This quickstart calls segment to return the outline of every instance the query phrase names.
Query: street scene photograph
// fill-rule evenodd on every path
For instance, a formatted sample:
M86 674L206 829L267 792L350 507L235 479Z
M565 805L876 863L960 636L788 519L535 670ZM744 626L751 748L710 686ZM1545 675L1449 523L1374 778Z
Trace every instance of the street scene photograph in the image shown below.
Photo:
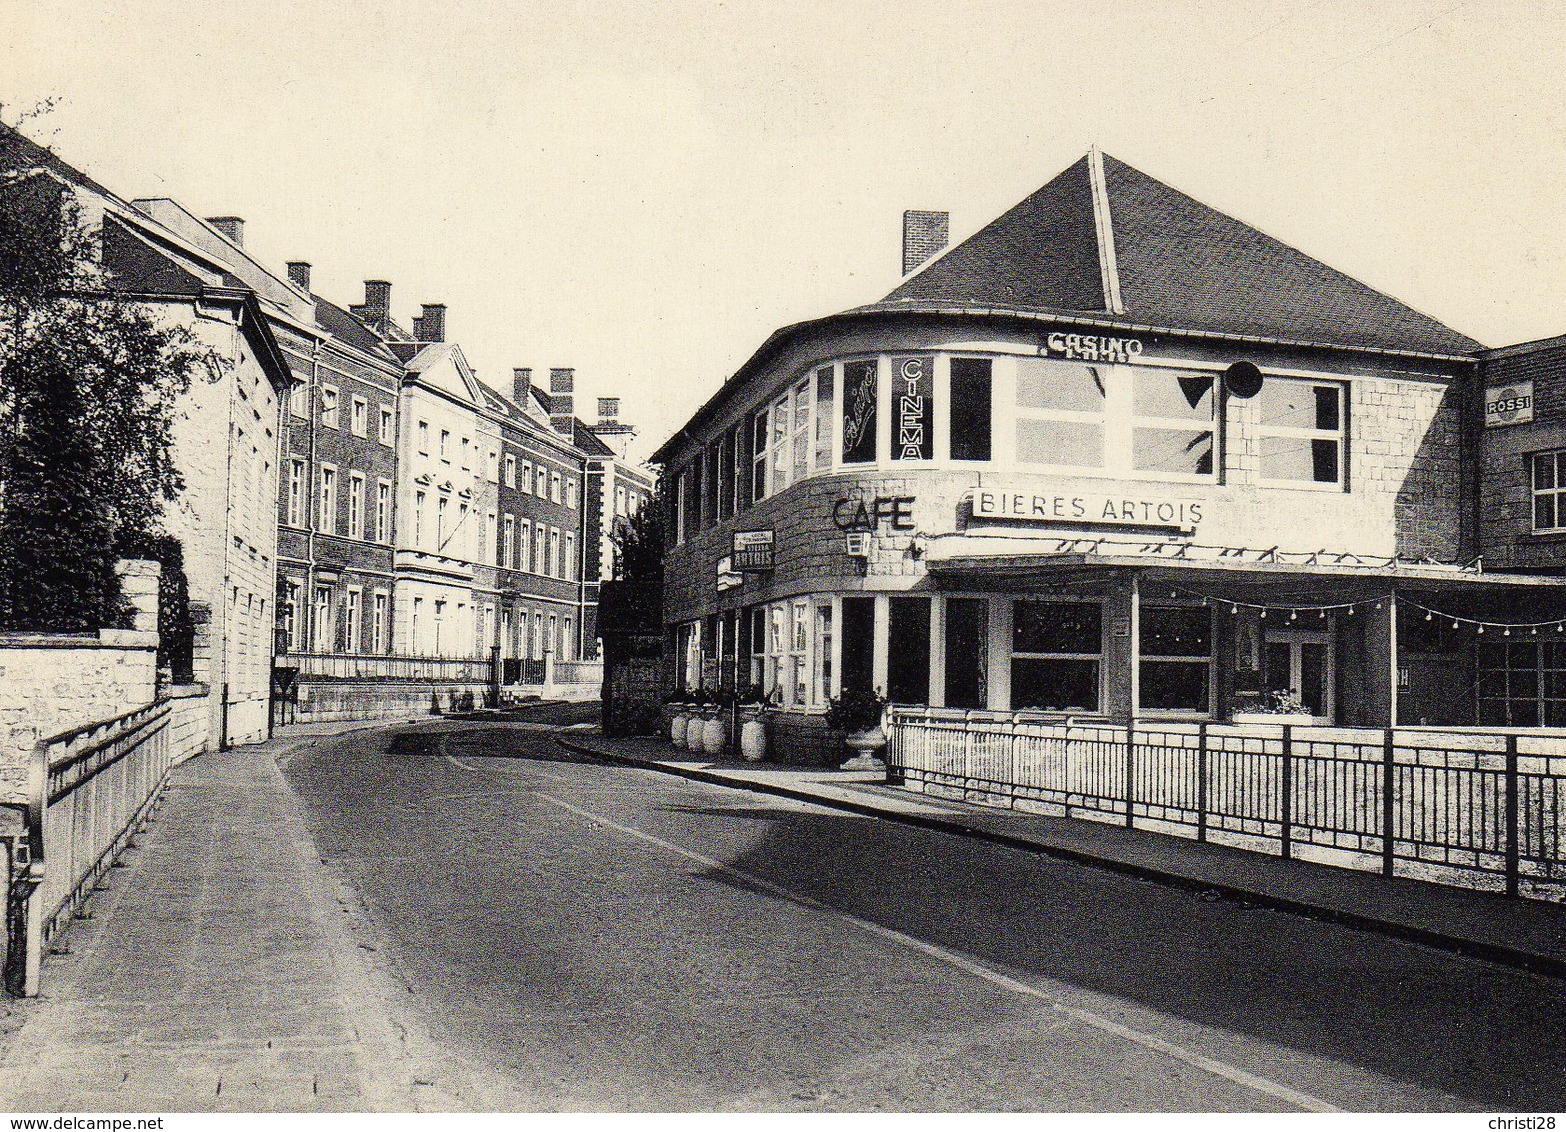
M1452 1128L1548 1132L1566 1115L1566 127L1566 7L1549 0L931 0L789 3L357 0L202 6L163 0L0 0L0 1118L8 1128L136 1132L234 1126L242 1114L302 1114L333 1128L394 1114L588 1114L630 1125L690 1112L812 1123L825 1114L1013 1115L1146 1127L1180 1113L1446 1119Z

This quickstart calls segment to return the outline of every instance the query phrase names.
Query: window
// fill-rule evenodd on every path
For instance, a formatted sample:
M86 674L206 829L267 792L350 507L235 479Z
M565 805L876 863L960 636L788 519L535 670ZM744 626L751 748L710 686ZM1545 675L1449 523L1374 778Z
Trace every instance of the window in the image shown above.
M542 464L535 467L534 488L534 493L540 500L548 497L548 471Z
M514 566L514 548L516 536L516 521L514 515L506 514L503 519L500 552L500 567L509 569Z
M282 606L283 626L290 651L299 651L303 644L302 635L302 620L300 606L302 595L302 587L300 582L290 579L285 581Z
M1133 470L1180 476L1212 476L1214 469L1215 426L1215 381L1212 375L1189 371L1136 367L1130 369L1133 408L1132 461Z
M547 542L543 525L535 523L533 527L533 545L530 559L531 573L541 574L543 570Z
M532 525L530 521L524 518L521 523L519 533L519 547L517 563L517 569L524 571L531 571L532 567L531 554L531 535Z
M439 446L438 455L441 460L448 463L450 462L450 431L442 429L439 435Z
M552 527L549 529L548 550L548 560L546 566L546 574L551 577L560 577L559 567L560 533L558 528Z
M313 635L313 648L315 652L325 653L335 651L335 622L332 598L332 589L328 586L317 586L315 591Z
M288 400L289 410L292 416L303 418L308 417L308 384L303 381L296 381L291 385Z
M1532 456L1533 530L1537 532L1566 530L1566 451L1538 452Z
M459 512L457 523L451 533L455 541L453 548L454 556L458 554L471 560L474 556L471 552L473 537L467 522L469 514L469 509L467 503L458 503Z
M427 421L421 420L417 422L417 439L418 453L427 456L429 453L429 425Z
M487 475L490 482L499 483L499 455L496 450L490 449L487 454Z
M842 597L841 602L841 688L846 689L871 690L873 686L874 597Z
M578 508L578 481L574 478L567 478L565 482L565 503L568 508L573 510Z
M444 643L444 624L447 601L436 599L433 604L433 643L435 656L442 656Z
M1205 607L1167 607L1143 606L1140 613L1140 707L1149 710L1189 711L1205 713L1209 711L1213 663L1213 640L1211 611Z
M1097 603L1032 600L1018 600L1013 607L1013 641L1011 671L1012 709L1033 708L1054 711L1094 711L1098 710L1102 643L1101 607Z
M444 553L447 540L447 523L448 501L446 497L440 495L436 501L435 548L438 553Z
M350 473L348 503L348 536L357 539L363 538L364 532L365 498L365 482L362 474Z
M1261 451L1261 478L1266 481L1336 485L1343 483L1344 393L1343 385L1268 377L1253 401L1257 415L1257 428Z
M373 597L373 619L371 625L371 651L377 654L388 653L389 629L390 625L389 614L389 595L383 592L376 592Z
M391 409L383 407L379 409L379 427L378 438L380 443L389 446L394 443L394 417Z
M877 460L878 442L879 360L872 358L843 363L842 439L841 458L842 463L873 463Z
M907 704L925 704L929 701L930 634L931 612L930 599L922 597L892 597L889 602L887 697L891 702Z
M945 641L945 707L980 710L988 706L988 600L981 598L953 598L946 600L944 633Z
M368 437L368 407L365 399L354 397L351 403L351 431L355 436Z
M293 458L290 462L287 502L286 524L293 527L304 527L306 464L303 459Z
M992 362L988 359L954 357L950 361L950 393L949 449L951 460L989 461L992 453Z
M320 471L320 506L317 526L319 531L326 534L335 534L337 529L337 471L329 465L322 465Z
M1486 642L1478 645L1478 721L1481 726L1561 727L1566 724L1566 646L1554 643L1512 643Z
M483 543L480 554L480 560L491 563L496 562L497 546L497 517L495 512L487 512L484 519L484 526L482 534Z
M359 589L351 588L347 590L345 609L344 652L359 652L361 647L362 593Z
M523 461L520 466L520 475L518 485L519 489L525 493L531 493L533 488L532 473L532 464L528 461Z
M686 540L685 517L685 497L687 493L688 474L684 469L676 474L671 498L673 539L675 545L681 544Z
M563 619L562 628L562 659L570 660L575 658L575 646L573 624L573 618L567 614Z
M567 580L577 580L576 545L575 535L567 531L564 535L563 564L563 577Z
M470 454L471 446L471 440L467 437L462 437L460 441L460 468L465 471L471 470L471 458Z
M384 544L391 543L391 498L392 484L383 480L378 482L377 487L374 532L374 541Z
M422 638L420 632L424 599L420 597L413 597L409 629L410 633L409 650L410 655L421 655L423 646Z
M833 608L829 600L816 603L814 611L815 621L815 653L813 675L813 704L826 705L833 696Z
M1018 358L1016 364L1016 454L1018 462L1084 468L1105 467L1106 372L1096 367Z
M504 482L507 487L514 488L517 486L516 474L517 472L517 461L515 456L511 454L506 454L504 462Z
M833 411L835 387L835 370L833 366L825 366L815 372L814 417L814 441L813 466L818 471L830 470L832 462L832 445ZM738 443L739 433L735 432L734 441Z
M892 394L892 458L901 461L924 461L933 458L934 356L926 354L900 356L890 358L893 383Z
M338 405L339 397L337 388L323 385L320 390L321 406L321 424L325 427L336 429L338 425Z
M562 499L561 488L562 490L562 478L559 472L551 472L550 477L550 488L549 497L552 502L559 504Z

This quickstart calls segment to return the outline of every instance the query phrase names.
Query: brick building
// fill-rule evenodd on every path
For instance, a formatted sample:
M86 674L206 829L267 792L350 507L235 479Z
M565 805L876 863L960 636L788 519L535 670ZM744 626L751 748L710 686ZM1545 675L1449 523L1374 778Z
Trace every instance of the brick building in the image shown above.
M1096 150L960 245L944 249L944 215L912 212L905 217L905 281L879 302L778 330L655 456L670 483L664 607L679 685L761 683L786 707L775 730L785 754L814 743L826 702L846 686L873 686L900 703L1114 718L1218 719L1255 708L1274 691L1297 696L1301 719L1348 724L1473 723L1487 714L1472 694L1475 652L1437 617L1450 613L1466 626L1520 607L1566 611L1557 579L1477 572L1472 407L1478 343Z

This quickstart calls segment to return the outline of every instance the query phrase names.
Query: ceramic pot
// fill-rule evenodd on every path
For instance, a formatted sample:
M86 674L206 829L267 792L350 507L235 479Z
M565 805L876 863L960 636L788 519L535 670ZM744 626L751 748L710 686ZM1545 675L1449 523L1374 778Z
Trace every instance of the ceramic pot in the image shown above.
M670 724L670 739L673 746L677 749L682 750L686 749L688 727L690 720L688 709L681 707L677 711Z
M728 728L720 710L702 722L701 748L704 753L711 755L722 755L727 748Z
M767 750L767 727L758 712L744 716L740 731L740 753L746 761L757 762L765 758Z
M887 736L879 724L873 729L846 734L844 743L857 753L842 765L841 769L853 771L881 771L886 769L884 763L876 754L887 745Z

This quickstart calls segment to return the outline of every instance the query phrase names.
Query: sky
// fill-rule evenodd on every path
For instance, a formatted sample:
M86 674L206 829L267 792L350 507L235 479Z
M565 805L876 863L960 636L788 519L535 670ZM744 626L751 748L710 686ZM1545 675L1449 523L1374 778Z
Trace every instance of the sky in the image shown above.
M340 303L360 302L364 278L392 280L394 312L405 325L423 301L448 304L448 331L488 383L506 390L511 366L576 367L578 416L592 417L595 396L619 396L645 457L779 326L878 299L899 282L900 213L909 207L950 211L954 241L974 232L1094 145L1493 346L1566 333L1566 86L1561 80L1566 4L1440 0L1164 0L995 2L867 0L857 3L395 2L0 0L0 114L8 121L46 98L57 103L27 131L123 197L172 196L200 215L242 215L247 248L280 271L291 258L311 261L315 291Z

